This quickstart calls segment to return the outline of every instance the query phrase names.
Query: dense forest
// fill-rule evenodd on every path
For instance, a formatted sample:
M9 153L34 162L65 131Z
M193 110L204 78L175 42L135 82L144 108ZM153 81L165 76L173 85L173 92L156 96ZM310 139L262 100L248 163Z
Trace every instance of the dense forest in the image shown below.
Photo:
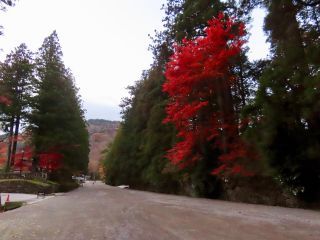
M219 198L227 192L226 183L238 185L242 182L255 185L264 190L271 184L304 202L314 202L320 199L320 14L320 2L316 0L232 0L222 1L192 0L168 0L164 7L163 31L157 31L150 47L154 57L153 65L143 73L140 80L128 88L130 96L122 100L122 124L112 145L108 147L104 161L106 176L106 183L114 185L127 184L134 188L199 196ZM249 60L247 43L252 11L257 8L263 8L266 13L264 21L264 30L271 47L268 58L254 61ZM265 195L273 195L270 191Z
M81 103L72 73L65 66L62 59L63 56L57 33L54 31L51 35L44 39L43 44L36 53L32 53L24 43L15 48L0 65L0 108L1 126L6 135L8 146L6 164L6 171L15 170L17 164L23 164L23 159L32 159L32 171L41 169L51 173L52 178L71 178L72 173L87 171L89 147L87 127ZM23 133L26 137L25 146L22 150L17 148L19 136ZM5 7L14 5L14 1L7 1L1 0L2 11Z

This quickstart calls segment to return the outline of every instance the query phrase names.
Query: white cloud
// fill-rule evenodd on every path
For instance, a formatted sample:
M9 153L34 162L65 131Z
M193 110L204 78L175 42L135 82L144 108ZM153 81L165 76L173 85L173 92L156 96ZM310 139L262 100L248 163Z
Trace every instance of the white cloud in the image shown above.
M249 52L249 59L252 60L256 60L264 58L266 58L269 52L270 44L266 43L266 39L267 37L264 32L263 30L264 18L266 14L265 10L260 8L253 10L252 16L253 20L251 29L249 29L251 34L249 40L248 45L250 49Z

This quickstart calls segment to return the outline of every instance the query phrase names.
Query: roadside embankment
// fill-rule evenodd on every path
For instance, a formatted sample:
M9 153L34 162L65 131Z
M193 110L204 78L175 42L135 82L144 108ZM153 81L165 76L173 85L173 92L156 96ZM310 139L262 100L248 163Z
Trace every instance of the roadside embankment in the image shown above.
M59 185L55 183L50 181L45 181L47 182L37 180L21 179L0 179L0 192L19 193L33 194L37 194L39 192L43 192L47 194L53 193L57 191Z

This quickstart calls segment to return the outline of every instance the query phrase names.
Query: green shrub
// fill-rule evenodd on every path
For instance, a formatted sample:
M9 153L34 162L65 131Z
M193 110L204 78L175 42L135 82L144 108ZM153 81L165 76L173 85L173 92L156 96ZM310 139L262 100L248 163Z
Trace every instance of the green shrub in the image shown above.
M61 182L59 185L59 189L58 187L59 192L66 192L71 191L79 187L79 184L77 182L73 181L70 181L66 182Z

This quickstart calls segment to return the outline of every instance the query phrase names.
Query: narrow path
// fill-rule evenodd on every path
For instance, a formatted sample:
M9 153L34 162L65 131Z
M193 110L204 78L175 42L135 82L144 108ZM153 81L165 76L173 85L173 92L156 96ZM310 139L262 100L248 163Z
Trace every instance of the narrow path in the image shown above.
M186 240L230 240L255 240L259 239L282 240L286 239L307 240L320 240L320 212L307 210L244 204L159 194L115 188L97 182L96 184L86 183L84 187L63 195L52 198L8 212L0 214L0 240L101 240L105 239L130 240L173 240L177 239Z

